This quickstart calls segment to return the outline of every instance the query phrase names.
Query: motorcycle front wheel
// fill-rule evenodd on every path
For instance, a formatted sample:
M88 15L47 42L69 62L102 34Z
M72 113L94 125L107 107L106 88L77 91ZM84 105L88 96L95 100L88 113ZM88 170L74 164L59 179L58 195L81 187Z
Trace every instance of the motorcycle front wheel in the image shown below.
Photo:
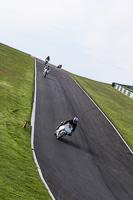
M59 139L63 137L65 133L64 131L60 133L57 135L56 133L56 138Z

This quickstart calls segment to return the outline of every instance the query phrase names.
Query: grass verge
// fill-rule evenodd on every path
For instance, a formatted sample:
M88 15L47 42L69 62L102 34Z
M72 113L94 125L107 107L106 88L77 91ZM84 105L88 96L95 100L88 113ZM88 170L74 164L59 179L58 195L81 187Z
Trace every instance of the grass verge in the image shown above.
M70 74L84 89L96 103L111 121L117 129L121 134L132 150L133 150L133 120L132 122L133 116L133 99L130 98L122 94L122 93L118 91L109 84L103 83L78 76L74 74L70 73Z
M0 43L0 153L0 199L5 200L16 200L20 199L25 200L47 200L51 199L45 187L38 174L33 158L31 147L30 134L30 127L28 124L25 130L22 127L25 121L30 121L31 116L32 100L33 93L34 87L33 83L34 81L34 59L29 55L14 49Z
M26 129L21 129L26 120L30 122L32 102L32 96L34 77L34 59L29 55L9 47L0 43L0 113L0 150L1 154L0 165L0 198L3 200L22 200L50 200L51 198L48 193L39 177L38 172L34 163L30 142L30 127L27 125ZM110 119L115 126L125 139L133 151L133 126L132 122L133 114L133 100L114 89L111 85L95 81L75 75L70 73L74 78L86 91Z

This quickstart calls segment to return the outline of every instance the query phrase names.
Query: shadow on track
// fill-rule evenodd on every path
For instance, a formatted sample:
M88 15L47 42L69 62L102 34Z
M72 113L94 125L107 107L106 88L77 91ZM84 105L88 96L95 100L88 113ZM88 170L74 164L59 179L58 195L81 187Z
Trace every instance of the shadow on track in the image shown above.
M61 138L60 141L75 148L81 151L88 153L90 153L89 150L90 149L86 149L80 145L72 141L70 141L64 138Z
M54 81L52 78L46 76L46 77L43 78L48 79Z

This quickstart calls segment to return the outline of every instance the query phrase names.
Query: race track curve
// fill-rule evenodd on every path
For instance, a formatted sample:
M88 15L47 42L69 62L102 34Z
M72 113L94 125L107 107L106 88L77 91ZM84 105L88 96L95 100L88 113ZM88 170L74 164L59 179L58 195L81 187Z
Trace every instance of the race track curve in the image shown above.
M114 129L98 109L68 74L62 70L52 67L50 74L44 78L42 73L44 65L43 61L37 59L37 94L36 111L34 135L34 143L35 153L44 178L56 200L133 200L133 157ZM76 130L71 137L67 136L62 138L61 140L57 140L53 133L54 133L56 126L62 121L72 118L76 116L80 119Z

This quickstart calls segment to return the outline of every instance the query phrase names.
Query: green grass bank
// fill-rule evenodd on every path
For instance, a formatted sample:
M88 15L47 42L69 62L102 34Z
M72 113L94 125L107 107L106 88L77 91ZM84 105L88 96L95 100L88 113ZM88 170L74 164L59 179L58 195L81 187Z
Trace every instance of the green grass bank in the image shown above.
M34 59L29 55L0 43L0 153L0 199L5 200L42 200L49 200L51 199L40 178L34 162L31 148L30 133L30 127L28 124L25 130L22 127L25 121L30 121L31 116L32 102L34 86ZM127 142L133 151L133 125L132 121L133 117L133 100L114 89L111 85L95 81L75 75L70 73L75 79L86 91L109 118Z
M31 115L32 106L32 102L34 87L34 59L29 55L22 52L9 47L0 43L0 199L5 200L45 200L50 200L51 198L48 193L44 185L39 176L34 162L31 148L30 133L30 127L28 124L25 130L22 127L26 121L30 121Z
M96 103L106 115L114 125L121 134L132 150L133 150L133 99L130 98L126 96L117 90L110 84L103 83L75 75L71 73L70 74L84 89L89 95Z

